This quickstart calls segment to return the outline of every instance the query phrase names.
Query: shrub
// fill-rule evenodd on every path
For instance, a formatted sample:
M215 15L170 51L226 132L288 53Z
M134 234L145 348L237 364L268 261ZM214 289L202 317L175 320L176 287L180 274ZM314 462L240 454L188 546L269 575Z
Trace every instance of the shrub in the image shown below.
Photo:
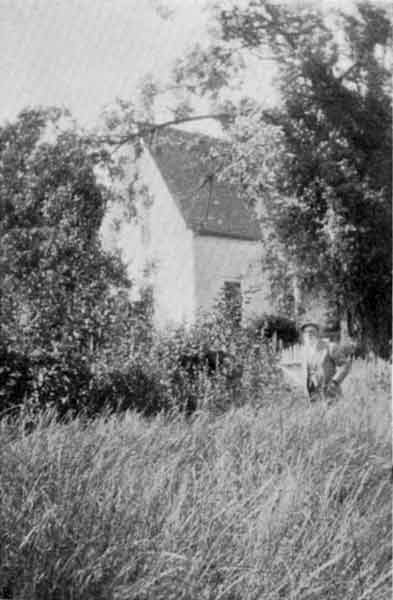
M32 390L32 385L29 358L23 354L13 351L3 344L0 347L0 416L9 412L21 405L25 399L28 397Z
M165 408L164 399L164 391L155 373L134 361L122 370L114 370L96 375L93 381L93 385L87 407L87 413L91 416L96 416L103 412L122 412L126 410L135 410L148 417L159 413Z
M268 396L277 383L278 372L275 356L264 341L258 341L245 329L232 325L223 319L216 312L206 318L201 318L195 326L187 330L181 328L155 337L149 357L150 363L158 373L158 377L162 383L167 397L172 399L171 404L189 412L202 408L220 412L234 405L241 405L258 399L259 404Z
M79 413L89 402L92 386L92 375L88 361L81 355L63 355L56 357L44 353L31 358L30 368L32 373L33 389L31 404L34 409L54 408L60 418L74 416Z
M116 313L111 328L115 332L113 352L108 344L101 351L84 354L69 346L54 354L41 349L28 356L9 351L2 374L7 380L2 408L25 403L34 411L53 407L59 418L71 417L82 413L91 418L103 412L120 412L131 409L136 410L149 417L163 411L169 413L180 411L190 415L198 409L208 409L214 412L220 412L232 406L252 402L260 404L270 396L276 385L277 373L274 356L265 341L258 341L255 335L233 323L217 311L202 319L191 329L180 328L160 334L151 330L144 306L123 318ZM126 322L132 317L133 327L127 340Z

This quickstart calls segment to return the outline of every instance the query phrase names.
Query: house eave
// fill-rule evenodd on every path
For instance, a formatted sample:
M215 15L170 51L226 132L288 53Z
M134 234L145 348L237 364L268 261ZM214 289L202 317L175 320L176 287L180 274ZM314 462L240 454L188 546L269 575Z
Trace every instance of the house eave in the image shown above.
M172 199L186 228L189 228L185 218L180 204L175 194L172 194L165 179L164 175L156 159L148 146L145 141L141 137L141 141L143 150L152 162L158 173L161 179L162 184Z
M212 229L204 228L200 228L193 226L192 230L196 236L204 236L233 239L252 242L260 242L260 237L255 236L240 232L231 232L219 231Z

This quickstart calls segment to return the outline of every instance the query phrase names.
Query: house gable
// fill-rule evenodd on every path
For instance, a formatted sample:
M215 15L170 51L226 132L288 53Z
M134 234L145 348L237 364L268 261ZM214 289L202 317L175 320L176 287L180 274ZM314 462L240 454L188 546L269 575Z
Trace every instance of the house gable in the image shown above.
M261 273L262 247L260 240L260 229L255 215L246 209L239 199L235 187L215 180L211 189L205 174L209 172L209 166L205 161L210 145L217 141L207 136L197 136L193 133L171 130L168 135L153 143L145 144L144 161L144 179L154 197L150 215L155 219L153 236L158 254L160 247L166 247L166 257L169 249L166 245L172 246L171 259L157 267L157 274L155 295L165 294L166 300L161 304L167 311L170 303L182 305L189 291L185 285L192 291L188 298L188 322L193 322L198 314L212 310L221 291L227 282L236 282L240 284L244 303L243 316L245 321L268 308L268 283ZM178 229L168 221L168 217L178 222L180 218L185 227ZM170 263L174 273L168 273ZM161 285L157 288L157 283L161 278ZM170 203L170 211L165 203Z
M211 310L225 282L239 282L244 299L251 288L267 289L265 285L256 284L254 274L260 275L261 254L260 233L256 218L248 212L239 200L233 187L214 180L212 188L204 175L208 171L204 158L208 152L211 139L202 135L202 143L194 153L191 148L185 159L186 148L195 142L195 134L170 132L172 142L175 137L175 151L172 146L162 145L160 150L146 143L138 162L140 192L137 196L137 220L122 225L119 237L119 245L131 279L136 280L136 288L151 285L153 289L155 325L161 329L169 325L193 323L199 312ZM255 293L253 308L262 309L262 295L255 303ZM145 266L150 266L150 273L141 275ZM249 304L243 313L246 318L250 313ZM147 197L144 191L145 186L148 192ZM251 282L250 273L254 276Z
M142 214L141 224L148 232L148 238L143 245L142 251L145 259L153 266L149 279L154 291L154 310L155 324L160 328L173 324L188 323L193 322L195 315L195 289L193 233L188 227L178 205L165 182L150 152L145 150L139 160L138 167L142 183L146 185L152 200L147 207L142 207Z
M209 136L169 128L146 141L148 148L168 188L189 228L200 235L214 235L255 241L260 239L260 229L256 216L240 199L240 190L234 185L219 179L216 161L211 158L213 151L217 156L228 150L228 143Z

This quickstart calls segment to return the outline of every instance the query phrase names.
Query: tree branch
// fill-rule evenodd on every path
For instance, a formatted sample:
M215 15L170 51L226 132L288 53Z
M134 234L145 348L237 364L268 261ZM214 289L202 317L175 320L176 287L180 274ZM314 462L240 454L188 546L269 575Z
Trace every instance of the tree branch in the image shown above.
M120 147L125 144L141 138L147 135L151 135L158 131L166 128L167 127L178 125L185 123L194 122L205 120L218 120L230 117L232 113L227 112L206 114L172 119L158 123L153 123L141 121L135 121L136 130L132 131L120 136L112 136L110 135L93 137L96 142L106 143Z

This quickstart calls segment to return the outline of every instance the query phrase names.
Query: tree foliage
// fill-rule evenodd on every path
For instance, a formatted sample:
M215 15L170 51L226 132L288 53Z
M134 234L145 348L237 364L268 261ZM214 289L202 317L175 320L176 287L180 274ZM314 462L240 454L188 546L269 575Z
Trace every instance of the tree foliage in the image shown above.
M28 394L68 402L73 394L82 404L88 391L89 375L101 360L108 364L116 358L128 356L131 343L130 335L131 309L126 290L129 284L125 271L118 258L104 253L100 239L100 227L111 193L97 178L97 166L109 160L108 154L78 132L75 127L64 126L65 115L57 109L24 110L14 122L3 125L0 129L0 283L1 373L11 391L28 377ZM16 366L18 362L26 366L28 375ZM87 382L84 389L82 378Z
M0 265L1 269L2 337L19 349L28 352L38 348L50 352L63 351L68 345L79 353L87 352L105 336L102 320L111 301L111 285L127 285L127 280L119 261L103 252L100 245L99 231L109 195L97 179L95 167L105 156L88 147L84 138L72 129L59 129L61 114L58 110L33 110L22 112L14 123L7 124L0 129L0 214L1 241Z

